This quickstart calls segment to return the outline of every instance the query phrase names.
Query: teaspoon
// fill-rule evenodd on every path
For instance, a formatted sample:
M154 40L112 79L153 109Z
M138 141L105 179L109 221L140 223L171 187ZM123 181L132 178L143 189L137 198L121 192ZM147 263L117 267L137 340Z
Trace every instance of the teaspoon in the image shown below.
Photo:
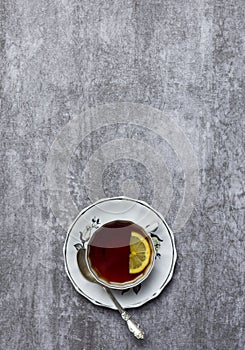
M124 310L111 291L111 290L98 282L91 273L88 268L85 257L86 250L83 248L79 248L77 254L77 260L79 269L83 276L90 282L99 284L107 293L120 313L123 320L126 321L129 331L132 332L137 339L143 339L144 337L144 332L143 330L138 323L132 320L130 315Z

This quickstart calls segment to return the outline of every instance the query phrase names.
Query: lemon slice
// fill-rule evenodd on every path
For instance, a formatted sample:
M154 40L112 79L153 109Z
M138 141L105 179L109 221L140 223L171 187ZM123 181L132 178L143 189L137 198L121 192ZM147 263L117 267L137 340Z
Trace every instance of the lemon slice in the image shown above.
M129 267L129 272L130 274L134 274L142 272L148 264L150 260L151 254L151 249L149 244L146 238L140 234L136 232L132 231L131 233L130 242L130 246Z

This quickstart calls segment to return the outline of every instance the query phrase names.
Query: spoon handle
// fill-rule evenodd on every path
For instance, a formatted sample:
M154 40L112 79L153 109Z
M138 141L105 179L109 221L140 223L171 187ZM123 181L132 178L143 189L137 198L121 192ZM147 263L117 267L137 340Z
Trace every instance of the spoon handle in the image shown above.
M144 332L143 330L138 323L132 320L131 317L122 307L109 288L107 288L103 286L103 287L108 294L112 300L114 304L120 313L123 320L125 320L127 323L128 328L130 332L132 332L137 339L143 339L144 337Z

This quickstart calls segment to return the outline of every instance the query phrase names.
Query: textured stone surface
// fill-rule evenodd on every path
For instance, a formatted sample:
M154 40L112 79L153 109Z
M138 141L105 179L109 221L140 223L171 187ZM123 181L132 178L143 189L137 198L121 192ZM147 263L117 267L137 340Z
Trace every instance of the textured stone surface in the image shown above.
M1 27L0 73L1 77L1 177L0 181L1 201L1 349L39 349L46 350L107 349L242 350L244 345L244 316L242 310L244 303L242 288L243 261L242 162L243 157L242 140L243 105L242 72L243 1L167 0L159 1L15 0L2 0L0 9ZM75 291L64 272L62 249L66 232L50 209L50 192L45 183L45 169L52 144L71 118L82 118L84 109L93 106L121 102L132 102L157 108L178 125L189 139L198 160L200 188L194 211L185 226L175 233L178 255L178 261L173 280L158 298L133 311L135 318L140 320L148 335L143 343L130 336L118 314L113 311L94 306ZM88 204L89 198L83 186L83 171L90 156L109 139L132 138L151 144L161 154L168 167L173 187L172 204L165 216L172 226L184 192L185 175L174 151L166 141L140 125L129 126L113 124L87 135L83 135L72 156L67 174L67 181L72 199L79 209ZM149 167L136 159L117 159L103 169L103 188L105 196L127 193L149 201L154 191L154 180ZM101 161L106 158L101 150Z

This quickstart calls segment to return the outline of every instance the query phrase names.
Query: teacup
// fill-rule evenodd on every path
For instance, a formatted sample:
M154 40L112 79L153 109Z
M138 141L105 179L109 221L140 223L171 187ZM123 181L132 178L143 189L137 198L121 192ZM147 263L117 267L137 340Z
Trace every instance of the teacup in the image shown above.
M120 220L116 220L106 223L94 231L87 242L86 257L86 262L91 273L97 281L99 283L107 287L120 290L131 288L136 286L145 280L149 275L154 265L156 252L153 240L149 233L137 224L131 221Z

